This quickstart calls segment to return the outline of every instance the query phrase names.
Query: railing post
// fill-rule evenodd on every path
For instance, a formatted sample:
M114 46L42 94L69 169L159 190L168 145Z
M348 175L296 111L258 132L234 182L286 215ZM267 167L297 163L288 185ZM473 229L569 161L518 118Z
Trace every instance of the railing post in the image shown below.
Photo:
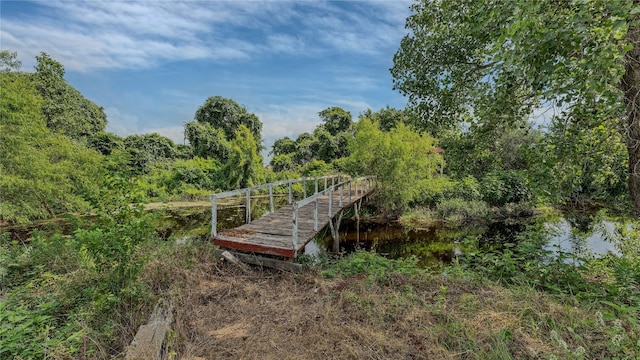
M303 199L307 197L307 196L306 179L307 178L303 179Z
M352 185L352 181L349 181L348 194L348 200L350 204L352 202L351 189Z
M332 215L332 211L333 193L333 185L330 189L329 187L329 198L328 211L328 215L331 219Z
M249 189L247 189L246 194L246 222L248 225L251 221L251 193Z
M288 204L292 204L293 200L292 187L292 183L293 182L289 181L288 186Z
M293 203L293 221L292 238L292 242L294 253L298 252L297 251L298 235L298 207L297 203Z
M210 197L212 204L211 214L212 216L212 238L215 238L217 235L217 200L215 195L211 195Z
M316 176L315 180L314 195L318 193L318 179Z
M324 180L324 185L323 190L326 190L327 188L327 179L328 179L325 175Z
M313 230L316 231L318 230L318 199L317 197L315 201L314 212L314 225Z
M355 184L355 193L357 197L358 195L358 179L356 179Z
M269 187L269 191L270 213L273 213L274 211L274 207L273 190L273 185L270 185Z
M344 185L342 185L339 187L340 191L339 202L339 207L342 208L343 206L343 199Z

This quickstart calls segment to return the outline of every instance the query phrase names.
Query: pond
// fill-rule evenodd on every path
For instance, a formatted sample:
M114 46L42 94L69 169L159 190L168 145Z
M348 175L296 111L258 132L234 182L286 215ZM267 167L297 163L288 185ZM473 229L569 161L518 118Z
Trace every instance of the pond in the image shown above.
M542 238L546 249L553 252L560 251L582 257L597 256L610 252L614 254L619 253L613 233L624 222L620 219L604 218L594 214L571 213L540 216L522 219L454 227L441 223L426 230L413 230L394 223L389 224L367 223L363 221L358 229L354 221L344 218L340 228L340 245L341 253L349 253L359 249L375 252L393 259L416 257L420 266L426 267L449 262L470 250L472 246L484 251L499 249L507 244L513 244L525 238ZM162 238L172 241L183 242L196 238L207 239L210 235L211 212L208 206L157 210L159 214L156 231ZM229 204L218 209L218 220L221 228L233 228L244 223L245 209L242 204ZM34 228L47 229L66 232L69 226L58 222L39 227L35 225L10 230L13 238L25 241ZM332 241L328 230L323 230L305 250L306 254L315 255L328 250ZM268 199L259 198L252 201L252 213L256 218L268 211ZM286 197L276 197L277 207L286 203Z
M393 259L407 258L411 256L417 257L419 265L426 267L441 263L447 263L464 254L473 245L484 251L501 248L506 244L513 244L526 238L543 238L546 243L545 248L553 252L561 251L583 257L603 255L608 252L619 254L613 234L616 227L623 223L622 219L604 218L595 214L557 214L457 227L452 227L442 223L425 230L415 230L406 228L396 223L386 224L361 222L359 230L353 220L344 219L340 228L340 248L342 253L349 253L359 249L375 252ZM168 211L164 218L165 237L181 241L193 237L206 238L210 233L210 208L195 208L187 211ZM218 218L224 228L229 228L241 225L244 220L245 209L242 205L220 208ZM329 231L325 229L305 249L306 254L315 255L328 250L332 242ZM254 201L253 213L264 213L268 209L266 200Z

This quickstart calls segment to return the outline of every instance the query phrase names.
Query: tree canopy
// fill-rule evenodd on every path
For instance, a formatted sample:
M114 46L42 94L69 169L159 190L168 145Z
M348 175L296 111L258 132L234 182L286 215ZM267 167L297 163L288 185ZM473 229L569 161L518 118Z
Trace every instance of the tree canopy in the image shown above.
M351 127L353 123L351 114L347 111L339 107L329 107L318 114L323 122L324 128L332 135L336 135L341 132L347 131Z
M597 0L572 2L512 0L485 1L471 0L434 1L420 0L412 6L413 13L407 20L406 27L411 31L402 41L391 70L395 88L409 97L410 104L416 111L424 128L438 134L456 127L460 122L489 123L501 122L509 126L531 114L534 109L555 105L563 110L551 119L551 127L561 130L568 142L574 143L590 139L583 132L602 127L627 136L608 136L608 147L616 147L613 139L627 139L630 164L629 184L636 211L640 211L640 171L634 170L640 160L640 99L638 95L639 59L638 2L629 0ZM600 163L599 157L608 151L589 151L594 164ZM582 143L583 149L593 147L588 143Z
M12 222L19 222L50 217L62 212L83 210L89 207L84 197L96 191L96 179L103 175L99 154L77 143L62 135L52 132L46 125L41 114L41 106L44 101L39 95L29 75L25 73L0 73L0 87L2 91L0 98L0 162L0 193L2 197L0 204L0 219Z
M220 96L214 96L208 98L197 110L194 118L197 122L210 124L212 128L221 129L224 133L226 139L231 140L235 138L237 130L243 125L249 129L257 141L261 142L261 136L262 124L256 115L247 111L246 108L231 99L224 98Z
M366 118L362 118L356 125L356 136L349 146L351 153L350 158L356 166L355 172L359 174L376 175L379 182L379 189L376 193L383 211L392 216L396 216L402 213L406 208L418 195L417 182L433 177L436 173L443 161L442 156L432 151L434 147L435 141L429 134L421 134L400 123L389 131L382 131L377 122L373 122Z
M40 56L36 56L37 64L33 76L36 88L44 101L42 105L42 115L48 127L53 130L74 139L83 139L104 130L107 122L106 115L103 108L88 100L76 89L67 83L64 77L65 70L63 65L50 57L47 53L42 52Z

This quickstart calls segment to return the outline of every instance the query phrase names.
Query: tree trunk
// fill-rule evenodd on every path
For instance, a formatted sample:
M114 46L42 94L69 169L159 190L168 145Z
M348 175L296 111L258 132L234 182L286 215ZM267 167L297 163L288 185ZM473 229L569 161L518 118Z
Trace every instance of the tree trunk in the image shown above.
M621 87L624 93L624 98L628 123L627 132L628 130L627 144L629 159L629 165L628 184L635 215L640 217L640 25L635 25L628 30L627 38L634 48L625 55L625 62L626 70L621 82ZM637 5L640 1L636 0L633 3Z

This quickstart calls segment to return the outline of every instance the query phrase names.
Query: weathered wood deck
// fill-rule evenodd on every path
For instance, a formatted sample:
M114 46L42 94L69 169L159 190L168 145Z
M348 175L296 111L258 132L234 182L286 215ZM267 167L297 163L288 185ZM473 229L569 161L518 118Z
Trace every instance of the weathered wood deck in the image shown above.
M360 179L356 180L349 180L330 186L326 186L324 190L317 192L317 184L315 194L300 200L289 204L258 219L233 229L222 230L218 233L213 230L213 242L221 247L254 253L276 255L288 258L293 258L304 250L305 246L338 214L345 209L360 201L373 190L369 179Z

